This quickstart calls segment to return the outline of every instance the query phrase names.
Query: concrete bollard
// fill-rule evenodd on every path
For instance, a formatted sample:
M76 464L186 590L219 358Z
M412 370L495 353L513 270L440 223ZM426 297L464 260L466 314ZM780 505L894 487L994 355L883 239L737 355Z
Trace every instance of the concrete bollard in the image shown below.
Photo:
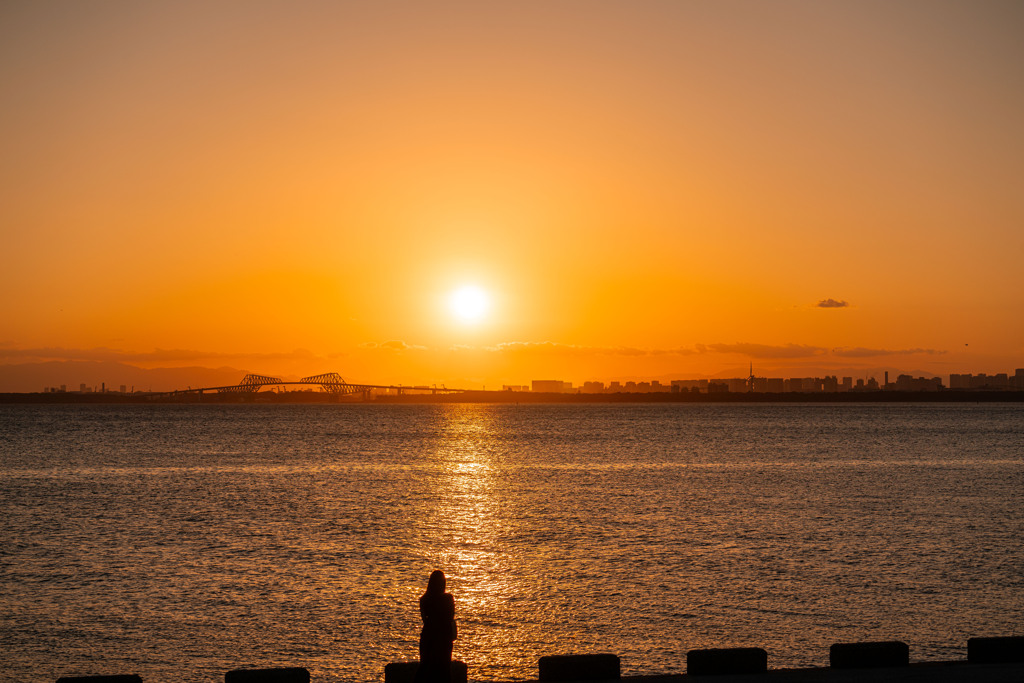
M882 667L900 667L909 665L909 648L906 643L899 641L883 641L879 642L840 643L829 646L830 668L843 669L848 669Z
M384 677L385 683L413 683L420 663L414 660L413 662L395 662L385 665ZM453 660L451 664L451 683L468 683L468 667L463 661Z
M687 654L687 675L712 675L762 673L767 671L767 652L761 648L718 648L710 649L691 650Z
M968 639L968 663L1011 663L1024 662L1024 636L1010 636L1006 637L977 637Z
M76 676L62 677L57 679L57 683L142 683L142 678L137 675L101 675L97 676Z
M225 683L309 683L311 677L307 669L299 667L287 667L285 668L243 669L229 671L225 675Z
M621 676L619 656L612 654L592 654L590 655L558 655L541 657L538 662L539 674L539 681L543 682L566 681L578 681L619 680Z

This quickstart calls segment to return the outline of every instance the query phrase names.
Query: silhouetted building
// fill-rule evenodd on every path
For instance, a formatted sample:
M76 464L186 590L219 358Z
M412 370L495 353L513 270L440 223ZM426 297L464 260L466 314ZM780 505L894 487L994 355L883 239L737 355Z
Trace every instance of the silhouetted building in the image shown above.
M924 377L914 378L910 375L902 374L897 377L895 384L891 387L898 391L938 391L943 388L941 382L940 378L926 378Z
M952 373L949 378L949 388L955 390L962 390L970 388L970 382L971 374L962 374Z
M672 380L670 384L672 387L678 391L691 391L695 390L699 392L706 393L709 385L709 380L705 379L699 380Z
M980 390L984 391L1024 389L1024 370L1018 368L1013 376L1003 373L992 375L981 373L976 375L966 374L951 374L949 380L949 388L960 390Z
M833 393L879 391L915 392L920 391L939 391L945 389L939 377L914 377L902 373L891 383L886 372L883 386L874 378L855 380L850 376L840 378L836 376L791 378L767 378L754 376L716 380L671 380L669 384L662 384L659 380L643 381L611 381L606 386L603 382L591 380L574 389L571 382L559 380L533 380L530 387L519 385L503 385L504 391L530 391L544 393L570 393L574 391L589 394L612 393L658 393L662 392L683 393L784 393L788 392L811 393ZM990 375L950 374L949 385L951 389L988 391L997 390L1024 390L1024 368L1019 368L1011 375L1004 373ZM55 387L47 387L44 391L58 391ZM90 391L83 383L82 392ZM121 393L126 390L122 384Z
M747 378L732 378L724 381L728 387L729 392L736 393L741 393L748 390L748 382Z

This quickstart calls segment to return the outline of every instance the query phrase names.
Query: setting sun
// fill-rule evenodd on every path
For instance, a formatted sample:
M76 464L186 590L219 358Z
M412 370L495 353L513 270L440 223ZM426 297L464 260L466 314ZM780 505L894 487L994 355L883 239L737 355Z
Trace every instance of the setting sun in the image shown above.
M486 315L490 306L489 296L484 290L474 285L466 285L452 292L449 298L449 307L454 316L463 323L473 323L480 322Z

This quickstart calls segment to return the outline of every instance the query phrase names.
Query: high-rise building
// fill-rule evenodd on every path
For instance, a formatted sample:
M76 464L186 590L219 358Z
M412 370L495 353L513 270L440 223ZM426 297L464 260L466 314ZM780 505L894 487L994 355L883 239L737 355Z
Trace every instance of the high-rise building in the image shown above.
M734 393L738 393L747 392L749 385L748 378L732 378L724 381L727 383L729 392Z

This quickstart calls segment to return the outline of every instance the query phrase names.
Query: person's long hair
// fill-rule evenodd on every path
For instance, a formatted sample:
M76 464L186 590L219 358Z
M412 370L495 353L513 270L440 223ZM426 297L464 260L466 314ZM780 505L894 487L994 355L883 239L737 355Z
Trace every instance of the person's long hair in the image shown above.
M446 590L446 577L442 570L436 570L431 573L429 578L426 591L423 597L432 596L436 596L443 595Z

